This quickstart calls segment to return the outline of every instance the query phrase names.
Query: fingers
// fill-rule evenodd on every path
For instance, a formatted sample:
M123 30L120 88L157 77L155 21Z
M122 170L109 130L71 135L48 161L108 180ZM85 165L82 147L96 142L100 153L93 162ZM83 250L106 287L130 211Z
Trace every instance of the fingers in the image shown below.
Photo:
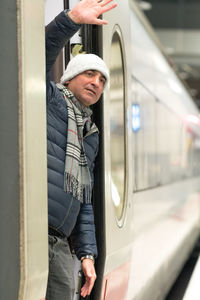
M117 6L117 3L113 3L109 5L106 5L109 3L113 1L114 0L104 0L106 1L101 1L100 5L102 8L101 14L105 13L111 10ZM102 21L101 24L98 25L103 25L109 23L105 20L100 20Z
M101 14L105 13L111 10L117 6L117 3L115 3L108 5L106 5L112 1L114 0L107 0L105 1L101 1L101 2L100 6L102 7ZM104 19L98 19L97 22L98 24L96 25L105 25L109 23Z
M96 1L100 3L102 7L113 1L114 0L98 0L100 1Z
M88 295L90 295L92 289L94 285L96 278L96 274L93 261L89 259L84 259L82 262L82 267L85 277L86 282L85 283L81 290L81 296L84 297Z
M91 292L95 282L96 278L96 273L93 277L92 275L91 278L87 277L86 280L86 281L84 285L81 290L81 296L83 297L87 297L85 296L90 295Z
M75 23L80 24L90 24L103 25L109 23L105 20L98 19L98 17L104 13L109 11L117 6L117 4L116 3L108 4L114 0L102 0L104 1L98 0L81 0L68 14L69 16Z
M117 5L117 3L113 3L109 5L106 5L109 3L113 1L114 0L104 0L106 1L102 1L101 0L100 5L102 8L102 13L104 13L116 7Z
M104 19L97 19L94 24L97 25L105 25L109 23Z

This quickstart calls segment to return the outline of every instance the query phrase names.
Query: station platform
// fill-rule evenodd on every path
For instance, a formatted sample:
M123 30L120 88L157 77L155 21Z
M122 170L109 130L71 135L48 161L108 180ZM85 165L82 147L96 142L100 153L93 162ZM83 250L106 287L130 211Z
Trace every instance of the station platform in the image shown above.
M195 267L192 275L185 293L183 299L184 300L199 300L200 298L199 277L200 279L200 255L199 257Z

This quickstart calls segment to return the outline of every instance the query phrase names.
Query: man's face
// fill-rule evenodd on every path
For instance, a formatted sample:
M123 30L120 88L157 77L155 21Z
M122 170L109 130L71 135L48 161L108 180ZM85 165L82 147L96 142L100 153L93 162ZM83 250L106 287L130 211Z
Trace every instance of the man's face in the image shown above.
M99 99L103 91L104 86L106 81L105 77L103 76L101 72L93 70L88 70L78 75L69 81L65 82L68 88L74 95L79 102L86 106L89 106L96 103Z

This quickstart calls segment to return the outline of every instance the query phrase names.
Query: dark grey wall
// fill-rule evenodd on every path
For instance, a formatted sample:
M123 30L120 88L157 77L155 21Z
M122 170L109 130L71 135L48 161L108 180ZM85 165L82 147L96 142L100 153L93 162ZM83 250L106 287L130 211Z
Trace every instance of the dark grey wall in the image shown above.
M18 61L17 38L17 15L16 0L1 0L0 3L0 299L5 300L14 300L18 299L18 290L20 269L19 264L19 178L18 145Z
M155 28L167 28L196 29L200 29L200 0L148 0L152 5L152 9L145 12L151 23Z

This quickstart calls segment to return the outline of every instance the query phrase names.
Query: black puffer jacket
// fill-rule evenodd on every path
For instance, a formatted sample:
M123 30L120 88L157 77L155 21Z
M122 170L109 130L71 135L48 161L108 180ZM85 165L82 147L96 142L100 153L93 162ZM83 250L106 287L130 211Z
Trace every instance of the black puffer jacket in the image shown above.
M73 198L71 194L64 192L64 181L65 155L67 139L68 116L67 113L66 103L62 95L54 83L50 81L49 74L52 66L57 56L67 41L80 27L72 22L65 12L61 12L46 28L46 60L47 82L47 130L48 186L48 205L49 227L54 229L68 237L71 235L72 242L76 253L79 258L84 255L92 253L97 256L93 210L92 204L82 204L75 198ZM93 186L93 175L94 161L98 151L99 138L97 133L88 136L84 140L84 146Z

